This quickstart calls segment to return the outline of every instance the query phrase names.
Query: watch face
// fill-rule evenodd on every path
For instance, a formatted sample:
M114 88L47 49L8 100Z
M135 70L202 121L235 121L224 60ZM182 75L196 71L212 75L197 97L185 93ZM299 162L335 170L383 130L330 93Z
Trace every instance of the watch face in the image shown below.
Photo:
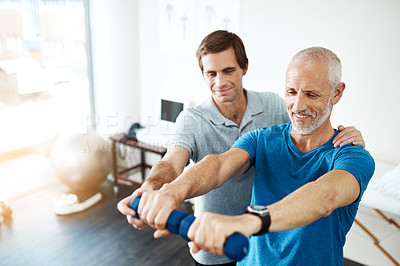
M259 235L264 234L269 232L269 228L271 221L268 208L265 206L256 205L252 205L247 207L247 212L254 215L258 216L262 221L262 227L258 233L252 235Z
M248 211L254 213L256 213L262 215L266 212L268 212L268 210L265 206L257 205L251 205L253 206L248 206Z
M257 205L253 205L250 207L254 210L258 211L262 211L266 209L266 207L265 206Z

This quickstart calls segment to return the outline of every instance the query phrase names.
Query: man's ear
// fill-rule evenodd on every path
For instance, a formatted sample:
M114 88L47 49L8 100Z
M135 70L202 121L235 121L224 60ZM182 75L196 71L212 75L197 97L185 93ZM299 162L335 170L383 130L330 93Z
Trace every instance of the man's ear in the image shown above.
M342 82L338 84L334 90L332 99L331 101L332 105L336 105L334 104L338 103L342 96L345 88L346 86L344 82Z
M247 73L248 67L248 63L247 63L245 68L243 70L243 76Z

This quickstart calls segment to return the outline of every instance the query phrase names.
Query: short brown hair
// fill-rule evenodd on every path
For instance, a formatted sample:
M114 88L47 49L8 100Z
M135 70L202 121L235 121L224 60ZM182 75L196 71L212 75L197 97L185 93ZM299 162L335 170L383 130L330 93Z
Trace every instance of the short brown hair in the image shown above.
M199 46L197 50L196 55L201 71L203 72L202 56L213 53L221 52L231 47L234 49L235 53L236 59L241 69L246 69L248 62L244 45L241 39L235 34L231 32L224 30L217 30L207 35L202 41Z

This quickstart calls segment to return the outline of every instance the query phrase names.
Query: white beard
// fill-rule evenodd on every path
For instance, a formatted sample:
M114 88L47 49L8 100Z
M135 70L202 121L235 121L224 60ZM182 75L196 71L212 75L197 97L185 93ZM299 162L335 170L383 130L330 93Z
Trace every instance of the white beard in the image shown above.
M296 113L291 110L289 111L289 116L291 120L292 124L292 126L298 133L302 135L306 135L311 133L322 125L330 115L332 109L332 105L330 104L331 100L331 95L323 112L316 117L311 123L308 127L300 128L293 122L292 116L290 112L294 113Z

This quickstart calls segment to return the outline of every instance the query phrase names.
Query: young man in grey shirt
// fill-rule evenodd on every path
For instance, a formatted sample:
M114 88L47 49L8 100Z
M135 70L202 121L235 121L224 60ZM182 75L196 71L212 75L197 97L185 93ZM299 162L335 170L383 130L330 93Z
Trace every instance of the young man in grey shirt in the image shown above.
M177 133L170 141L167 153L151 170L149 176L140 188L134 191L132 195L124 199L117 204L120 212L127 216L128 222L138 229L148 227L142 221L134 218L135 212L127 206L134 197L139 196L146 190L157 190L180 175L190 160L196 163L209 154L219 154L229 150L235 141L241 136L248 132L261 127L285 123L289 121L284 100L274 93L270 92L255 92L243 89L242 80L248 69L248 61L243 43L236 34L225 31L215 31L206 36L200 44L196 54L203 77L211 93L211 97L205 102L197 107L184 110L177 119L176 125ZM205 211L231 215L241 214L250 203L253 179L254 169L251 169L242 175L232 179L219 188L195 199L195 215ZM236 263L226 257L201 251L192 255L197 265L235 265ZM342 128L341 133L333 140L337 146L349 143L365 145L360 132L353 127Z

